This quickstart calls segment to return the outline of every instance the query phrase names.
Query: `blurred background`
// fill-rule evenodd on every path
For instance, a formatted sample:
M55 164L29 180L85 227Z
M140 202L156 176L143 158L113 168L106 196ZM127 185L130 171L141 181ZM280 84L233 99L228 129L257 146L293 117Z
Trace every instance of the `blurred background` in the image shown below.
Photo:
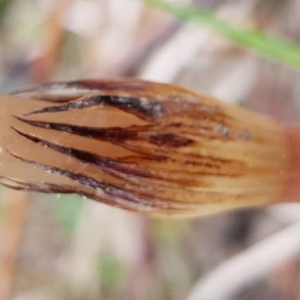
M300 299L300 207L296 205L283 205L187 220L153 219L106 206L77 196L45 195L12 191L1 187L0 192L0 300L84 300L162 300L285 300ZM300 62L300 51L291 48L292 54L282 46L283 59L274 59L274 52L281 50L281 44L273 43L261 56L263 46L258 37L250 52L248 43L238 45L209 27L203 20L198 23L184 22L159 8L159 0L151 7L140 0L0 0L0 91L4 93L30 84L53 80L66 80L123 76L136 77L161 82L174 82L217 97L223 101L237 104L288 122L300 120L299 85L299 64L294 66L287 58L293 57ZM211 12L210 17L221 19L238 29L251 28L270 36L300 42L300 0L202 0L186 1L176 0L167 3L185 5ZM240 36L247 37L247 32L239 31Z

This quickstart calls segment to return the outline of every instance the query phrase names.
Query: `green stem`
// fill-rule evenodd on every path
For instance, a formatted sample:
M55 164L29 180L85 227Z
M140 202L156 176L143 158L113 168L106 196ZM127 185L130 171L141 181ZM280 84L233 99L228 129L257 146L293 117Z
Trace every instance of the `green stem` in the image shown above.
M199 22L240 46L253 51L270 60L282 63L297 69L300 69L300 47L291 41L287 41L267 36L262 32L241 28L231 25L224 21L219 19L212 13L199 8L195 8L187 6L170 3L162 0L145 0L145 3L156 8L158 8L174 15L182 20L189 21Z

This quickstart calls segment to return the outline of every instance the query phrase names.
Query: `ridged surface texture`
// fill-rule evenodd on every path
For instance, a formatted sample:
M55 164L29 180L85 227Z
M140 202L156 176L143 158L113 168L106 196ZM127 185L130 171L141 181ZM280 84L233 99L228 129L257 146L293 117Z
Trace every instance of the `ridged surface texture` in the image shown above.
M183 88L129 79L115 80L80 81L46 84L26 89L7 96L0 96L0 177L3 184L15 188L54 193L76 193L115 206L156 215L175 215L182 216L206 214L234 208L266 204L277 200L285 182L288 157L282 127L272 120L236 107L228 106L209 97L201 95Z

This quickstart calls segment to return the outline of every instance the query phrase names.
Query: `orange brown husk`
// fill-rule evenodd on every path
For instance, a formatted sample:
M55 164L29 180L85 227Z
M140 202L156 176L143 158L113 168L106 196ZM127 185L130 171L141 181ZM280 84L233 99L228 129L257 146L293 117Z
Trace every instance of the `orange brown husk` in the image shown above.
M180 87L129 79L115 80L83 81L47 84L19 91L9 96L0 96L0 177L3 184L15 188L54 193L77 193L104 203L127 209L155 215L166 215L185 216L206 214L236 208L266 204L277 201L285 186L289 161L286 138L283 126L272 120L236 107L226 105L214 99Z

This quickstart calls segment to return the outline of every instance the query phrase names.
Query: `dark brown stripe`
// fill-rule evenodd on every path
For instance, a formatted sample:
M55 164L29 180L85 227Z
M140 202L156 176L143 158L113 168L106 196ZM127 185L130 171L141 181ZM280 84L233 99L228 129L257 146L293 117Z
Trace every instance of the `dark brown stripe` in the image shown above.
M81 185L89 187L96 190L99 189L109 196L120 198L137 204L141 204L145 201L134 195L125 189L111 184L105 183L77 173L73 173L69 171L56 167L40 163L20 157L12 153L9 154L14 157L37 168L51 173L55 173L73 180ZM154 204L146 202L148 206L152 206Z
M54 144L50 142L37 137L26 134L12 127L12 129L20 135L33 142L38 143L45 147L47 147L56 151L78 159L81 161L94 164L102 168L106 172L117 177L124 179L124 175L130 176L132 175L140 177L149 178L180 184L180 180L173 181L173 180L165 178L159 175L159 172L152 172L144 167L140 167L137 165L143 166L143 161L151 161L160 162L159 158L149 154L148 156L141 155L136 157L139 161L126 162L125 158L123 161L113 160L85 151ZM193 172L189 172L182 170L182 172L191 175L195 174L200 175L230 176L230 177L243 175L241 173L231 174L219 172L223 165L216 164L218 160L214 161L214 157L199 156L197 161L184 160L179 160L169 157L162 161L162 163L166 161L171 162L177 165L191 165L208 168L212 170ZM163 164L160 166L162 172L163 170ZM227 161L227 163L232 163L232 161Z
M103 167L114 167L117 162L113 160L110 160L88 152L66 147L59 145L54 144L50 142L37 137L26 134L13 127L11 127L15 132L29 140L35 143L37 143L45 147L52 149L56 151L81 160L81 161L90 163Z
M117 144L121 144L128 140L145 140L155 145L174 148L187 146L192 144L194 140L182 136L169 133L165 133L161 134L157 133L156 134L152 134L147 131L149 128L148 126L138 127L133 126L128 128L97 128L66 124L27 120L26 119L18 118L21 121L36 127L51 129L59 131L66 132L77 135L91 138L96 139L103 140Z
M156 101L152 101L146 99L142 101L137 98L123 97L98 95L86 98L82 98L78 100L54 106L47 107L28 113L27 116L30 115L45 113L52 113L83 109L89 107L97 106L102 105L107 105L121 109L127 111L136 115L140 117L146 117L154 119L161 117L163 114L163 108L162 104Z
M101 91L105 90L106 91L117 91L122 90L128 92L141 92L148 88L150 88L148 87L154 83L144 81L136 80L130 79L132 80L126 80L122 79L120 80L116 79L118 80L81 80L69 82L66 83L65 86L74 88L96 90Z
M67 194L76 193L73 187L65 186L57 185L52 183L48 183L42 182L44 183L35 184L31 182L23 182L15 180L10 179L5 177L0 177L0 180L1 184L7 187L19 190L26 190L34 192L52 193ZM5 182L1 181L5 179ZM8 181L10 182L12 183L8 183Z
M130 129L113 128L99 128L82 126L65 124L61 123L56 123L40 121L27 120L22 118L16 117L19 120L30 125L42 128L51 129L59 131L66 132L77 135L81 136L110 141L123 141L127 139L137 139L137 133L134 127ZM139 127L143 129L147 127Z
M174 148L186 146L193 144L193 140L190 139L185 137L169 133L165 133L167 134L154 134L150 135L150 142L154 144L159 146L170 147Z
M95 190L99 189L107 195L117 199L121 199L130 203L144 207L162 209L183 210L177 206L182 205L186 206L194 203L175 201L171 199L167 199L160 197L156 199L146 194L129 190L109 183L99 181L81 174L75 173L55 167L40 163L20 157L10 152L8 153L16 158L37 168L51 173L55 173L73 180L81 185L91 188ZM80 190L75 189L74 192L80 194ZM84 192L80 195L85 195L90 197L90 195L86 195Z

